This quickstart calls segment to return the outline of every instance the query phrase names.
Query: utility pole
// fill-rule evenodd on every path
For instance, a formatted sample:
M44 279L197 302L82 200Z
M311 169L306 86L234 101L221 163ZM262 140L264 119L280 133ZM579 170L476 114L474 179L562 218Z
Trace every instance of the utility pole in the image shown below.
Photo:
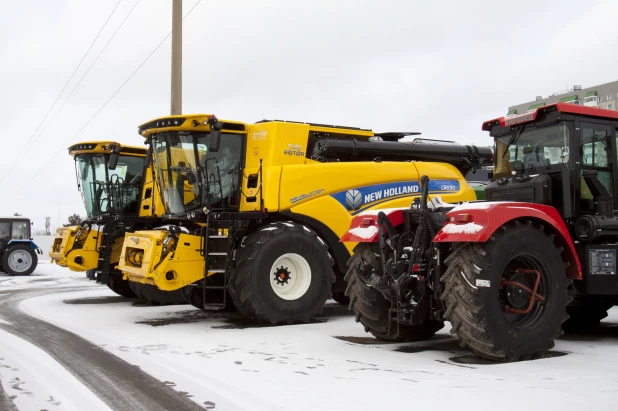
M182 0L173 0L172 21L172 38L171 73L171 105L170 110L172 115L182 114Z

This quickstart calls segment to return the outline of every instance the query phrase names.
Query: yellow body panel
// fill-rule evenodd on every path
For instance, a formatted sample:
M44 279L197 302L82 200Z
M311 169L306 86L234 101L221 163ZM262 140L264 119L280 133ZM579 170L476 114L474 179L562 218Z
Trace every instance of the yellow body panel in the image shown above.
M166 253L166 246L164 242L168 231L160 230L151 230L149 231L139 231L126 235L119 261L118 268L125 274L125 278L131 281L150 284L156 284L160 289L168 291L175 290L199 280L203 278L204 264L204 257L200 254L201 237L182 233L178 237L178 242L174 252ZM172 246L174 239L167 246Z
M84 235L87 235L82 248L78 249L73 249L67 252L65 256L67 266L71 271L78 272L82 272L97 268L99 256L99 246L101 238L100 231L93 229L85 232Z

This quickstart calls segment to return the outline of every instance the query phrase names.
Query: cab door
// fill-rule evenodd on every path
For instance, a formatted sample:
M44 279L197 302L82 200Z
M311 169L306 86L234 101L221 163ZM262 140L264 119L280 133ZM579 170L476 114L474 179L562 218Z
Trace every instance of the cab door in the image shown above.
M594 199L591 191L583 177L583 172L589 170L596 171L598 179L602 184L614 198L614 208L616 208L616 185L614 180L615 170L615 141L612 137L612 129L609 124L604 124L582 121L579 128L580 136L580 146L579 153L581 169L580 178L580 198L579 205L580 211L585 211L592 212L595 210Z

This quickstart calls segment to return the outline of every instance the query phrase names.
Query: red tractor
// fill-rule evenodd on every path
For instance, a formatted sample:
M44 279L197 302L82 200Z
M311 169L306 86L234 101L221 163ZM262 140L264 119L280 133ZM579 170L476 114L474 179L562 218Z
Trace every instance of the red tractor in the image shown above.
M554 340L561 335L563 322L571 326L598 324L618 299L617 251L618 247L618 218L613 214L618 204L617 151L618 112L558 103L522 115L486 121L482 126L495 140L494 170L491 183L485 189L485 200L457 205L442 203L439 197L428 197L429 178L424 177L422 194L406 209L374 210L357 215L341 241L359 243L348 265L346 294L350 299L350 307L367 331L382 339L406 341L430 338L448 320L461 343L479 356L498 361L511 361L535 358L554 346Z

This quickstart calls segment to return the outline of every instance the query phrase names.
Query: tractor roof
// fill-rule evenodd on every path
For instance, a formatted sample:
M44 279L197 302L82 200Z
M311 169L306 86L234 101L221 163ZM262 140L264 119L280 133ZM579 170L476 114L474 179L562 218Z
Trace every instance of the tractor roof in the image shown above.
M540 107L533 111L519 115L507 117L501 117L484 122L481 128L486 131L490 130L494 126L499 125L503 127L507 127L535 120L539 112L546 112L557 111L563 113L609 119L618 119L618 111L599 108L576 105L568 103L558 103Z
M145 156L147 152L147 149L143 147L125 145L111 141L91 141L87 142L83 142L72 145L68 149L70 155L75 156L86 154L110 154L113 147L120 147L120 154L139 156Z

